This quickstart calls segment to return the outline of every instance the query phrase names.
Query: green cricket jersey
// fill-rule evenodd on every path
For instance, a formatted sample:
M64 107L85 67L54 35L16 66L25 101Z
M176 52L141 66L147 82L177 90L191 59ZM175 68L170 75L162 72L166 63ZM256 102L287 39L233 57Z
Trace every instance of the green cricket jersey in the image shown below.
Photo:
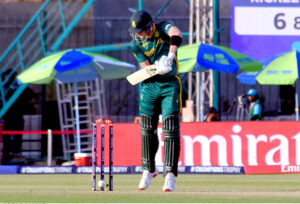
M156 75L143 82L140 97L140 109L141 113L151 116L156 115L162 113L163 118L168 115L176 115L181 112L181 108L182 104L181 99L181 82L179 77L177 76L179 67L177 61L177 57L175 56L172 66L172 71L169 72L163 75ZM145 43L140 43L134 40L132 41L130 46L137 61L139 63L149 60L150 64L155 64L155 61L157 61L164 55L168 56L170 45L170 38L168 34L167 34L172 25L166 22L162 22L162 23L154 25L154 32L151 37L152 38L147 39Z
M173 26L173 25L167 22L162 22L158 24L154 24L154 32L150 39L147 39L143 44L138 42L134 40L131 41L130 47L138 63L145 62L143 61L149 60L150 63L153 64L161 58L161 56L165 55L167 56L169 52L170 42L170 38L168 34L169 29ZM175 56L172 67L172 71L164 75L159 75L152 77L152 80L155 81L155 78L164 78L176 75L178 74L178 70L179 68L177 60L177 56Z

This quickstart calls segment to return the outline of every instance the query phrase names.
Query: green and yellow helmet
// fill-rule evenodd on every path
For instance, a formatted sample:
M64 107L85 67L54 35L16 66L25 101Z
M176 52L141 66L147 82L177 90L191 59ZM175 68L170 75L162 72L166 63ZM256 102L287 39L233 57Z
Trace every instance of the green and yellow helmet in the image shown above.
M145 30L147 35L150 31L151 25L153 22L153 20L151 16L148 12L144 11L138 11L131 16L128 30L133 39L139 41L143 40L144 37L143 36L139 36L138 33L144 32Z
M139 33L147 29L147 27L149 27L153 21L151 16L148 12L144 11L138 11L132 15L130 19L130 23L128 31L131 33Z

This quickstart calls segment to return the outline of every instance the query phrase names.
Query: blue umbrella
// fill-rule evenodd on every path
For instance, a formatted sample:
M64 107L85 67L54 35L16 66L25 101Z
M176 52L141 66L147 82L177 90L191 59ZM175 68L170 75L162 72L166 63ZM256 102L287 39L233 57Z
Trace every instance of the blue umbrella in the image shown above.
M269 64L275 59L287 53L281 53L276 55L275 55L271 57L264 59L261 63L264 65L262 69L258 71L241 72L238 76L237 74L237 78L240 82L241 83L251 85L255 85L256 83L256 78L266 67Z
M184 45L178 49L179 72L182 73L193 71L202 71L205 69L211 69L217 71L229 73L236 73L240 71L257 71L261 69L263 65L259 62L239 52L229 48L222 46L214 45L210 45L202 43L198 43L196 44Z
M274 56L263 61L265 65L261 71L254 73L248 73L246 72L239 75L237 77L241 83L250 84L255 84L257 80L260 84L271 85L293 85L299 77L300 73L300 52L296 51L289 52L278 54ZM298 101L297 90L297 86L295 86L296 90L295 91L295 100L296 120L299 121Z
M50 55L43 58L28 68L16 77L23 83L44 84L49 84L54 78L62 83L75 83L87 81L90 81L96 78L100 75L104 80L119 79L124 78L135 70L135 66L131 64L117 60L117 59L104 55L93 53L84 52L79 50L73 49L75 50L69 50Z
M54 79L62 83L74 83L75 99L75 113L76 121L77 143L77 148L78 152L81 152L80 143L79 111L78 108L78 90L77 83L81 82L92 81L100 75L104 80L119 79L124 78L135 70L135 66L131 64L117 60L117 59L104 55L86 52L74 49L72 50L68 50L47 56L43 58L28 68L17 76L18 80L23 83L42 84L48 84Z
M202 71L210 69L221 72L232 73L236 73L240 71L257 71L261 69L263 65L259 62L239 52L229 48L222 46L214 45L210 45L202 43L198 43L184 46L178 49L179 69L180 73L192 71ZM202 84L200 80L200 121L203 121L203 111Z
M202 68L206 69L210 69L221 72L232 73L236 73L240 71L244 71L248 72L253 71L259 71L263 66L261 63L241 53L227 47L214 45L215 46L205 44L201 44L199 47L197 57L197 64Z

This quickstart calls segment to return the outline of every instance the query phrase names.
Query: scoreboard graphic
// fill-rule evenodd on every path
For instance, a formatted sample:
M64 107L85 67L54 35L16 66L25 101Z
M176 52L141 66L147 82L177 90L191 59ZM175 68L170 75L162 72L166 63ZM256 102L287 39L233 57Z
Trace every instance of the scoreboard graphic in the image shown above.
M300 0L232 0L231 43L232 48L258 60L261 60L279 53L290 51L292 50L292 44L296 41L300 41Z

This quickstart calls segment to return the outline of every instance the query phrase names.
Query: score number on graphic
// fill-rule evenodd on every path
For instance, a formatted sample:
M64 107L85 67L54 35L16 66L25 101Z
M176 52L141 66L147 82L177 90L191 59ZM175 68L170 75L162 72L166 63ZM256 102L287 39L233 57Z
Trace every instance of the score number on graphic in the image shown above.
M287 7L235 7L235 26L234 28L236 33L240 35L284 35L288 36L295 35L300 35L300 15L299 8Z

